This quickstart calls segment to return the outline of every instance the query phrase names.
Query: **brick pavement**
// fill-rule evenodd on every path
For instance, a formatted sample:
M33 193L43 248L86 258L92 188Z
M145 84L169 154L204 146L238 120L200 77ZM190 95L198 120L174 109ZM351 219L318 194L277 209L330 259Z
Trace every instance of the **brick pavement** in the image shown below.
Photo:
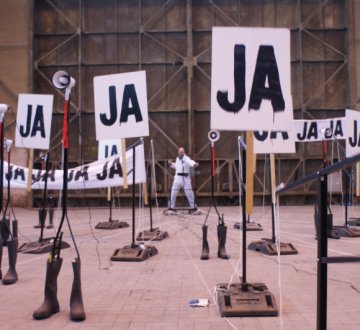
M241 263L241 231L234 229L232 225L240 220L240 209L236 207L218 207L228 226L227 252L232 256L229 260L217 259L216 216L213 208L208 220L209 230L210 260L200 261L201 245L201 227L208 209L203 208L203 214L196 216L181 215L175 216L163 216L163 210L154 210L154 223L169 233L169 238L151 243L159 249L159 254L142 262L109 262L115 249L131 243L131 227L109 231L93 229L97 223L108 219L108 210L99 208L70 209L68 213L80 252L82 260L82 289L87 318L84 322L76 323L69 320L69 304L72 281L71 261L75 254L73 248L62 251L63 263L58 280L58 297L60 304L60 312L45 320L37 321L32 319L32 313L42 303L47 254L36 255L19 253L17 268L19 280L16 284L8 286L0 285L0 329L168 329L280 329L282 324L284 329L316 329L316 241L314 237L313 206L293 207L285 206L280 208L280 241L293 243L299 251L299 255L281 256L282 315L278 317L248 317L222 318L214 301L214 286L219 283L238 282L242 272ZM360 263L329 265L328 318L329 329L359 329L360 325ZM257 252L247 250L247 282L264 282L280 305L279 277L277 257L265 256ZM38 239L39 231L32 226L37 223L37 210L16 208L15 213L19 223L19 244ZM329 255L356 255L360 247L360 238L342 238L338 240L329 240ZM247 242L270 236L271 212L269 207L256 207L252 218L263 225L264 232L248 232ZM149 228L148 209L136 209L136 229ZM112 217L131 223L131 208L114 209ZM210 298L210 307L188 307L189 300L195 298ZM343 224L344 209L337 206L332 208L335 224ZM7 270L8 258L5 246L2 263L3 274ZM64 230L64 241L72 243L66 224ZM357 206L349 209L350 216L357 216L360 210ZM45 229L45 238L54 234L53 230ZM60 215L56 212L55 219Z

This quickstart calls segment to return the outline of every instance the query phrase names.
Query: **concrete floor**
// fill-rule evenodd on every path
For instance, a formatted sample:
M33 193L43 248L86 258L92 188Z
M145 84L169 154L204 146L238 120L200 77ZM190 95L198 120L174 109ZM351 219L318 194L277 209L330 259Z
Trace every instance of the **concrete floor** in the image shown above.
M240 209L236 207L218 207L228 226L228 236L226 248L231 257L228 261L217 258L216 214L213 208L208 219L209 231L210 259L206 261L200 260L201 246L201 227L208 209L202 208L203 214L195 216L181 215L163 216L163 209L153 209L155 225L168 232L170 238L150 243L158 248L158 254L142 262L113 262L109 260L115 249L131 243L131 227L109 231L94 229L96 223L108 220L109 209L69 209L68 214L82 259L82 289L87 318L84 322L76 323L69 320L69 305L72 276L71 260L75 255L74 248L62 250L63 264L58 280L58 297L60 304L60 312L45 320L39 321L32 319L32 312L43 302L43 295L47 254L38 255L19 253L17 264L19 280L16 284L8 286L0 284L0 329L191 329L316 329L317 251L317 242L314 238L313 206L293 207L284 206L279 209L280 237L282 242L292 243L299 251L298 255L281 256L279 268L277 256L266 256L261 253L247 250L247 279L248 283L263 282L274 295L281 312L278 317L241 317L224 318L220 316L218 307L215 302L214 287L219 283L239 282L242 273L241 260L241 231L233 228L234 223L240 221ZM346 264L329 264L328 281L328 329L360 329L360 263ZM32 227L38 222L36 209L16 209L14 211L19 222L19 243L37 240L40 231ZM329 256L359 256L360 238L342 238L338 240L329 240ZM256 207L252 219L263 226L264 231L248 232L248 242L271 236L271 211L270 207ZM149 209L136 209L136 229L149 229ZM120 219L131 224L131 208L113 210L113 219ZM195 298L206 298L210 300L209 307L189 307L189 301ZM341 206L333 206L335 224L343 225L344 211ZM3 274L7 271L8 258L5 246L2 263ZM350 207L349 216L360 215L360 207ZM72 242L65 224L64 241ZM45 238L54 234L53 230L46 229ZM56 212L55 217L57 222L60 212Z

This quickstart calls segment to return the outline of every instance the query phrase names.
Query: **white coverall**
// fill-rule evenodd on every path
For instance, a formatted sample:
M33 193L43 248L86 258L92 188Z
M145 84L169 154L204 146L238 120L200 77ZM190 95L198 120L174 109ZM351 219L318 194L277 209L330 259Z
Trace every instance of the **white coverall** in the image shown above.
M186 155L184 155L181 160L178 156L175 162L176 163L172 162L170 167L176 170L171 190L170 208L175 208L176 200L179 190L183 189L187 198L190 208L196 208L194 198L194 194L192 189L190 171L190 167L195 167L196 162Z

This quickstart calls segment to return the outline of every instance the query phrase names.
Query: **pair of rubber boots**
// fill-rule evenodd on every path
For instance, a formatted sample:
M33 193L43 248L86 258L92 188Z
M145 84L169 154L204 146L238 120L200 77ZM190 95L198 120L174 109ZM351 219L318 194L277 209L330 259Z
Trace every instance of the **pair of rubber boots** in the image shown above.
M4 285L9 285L13 284L18 281L18 276L16 270L17 252L18 242L17 244L17 239L8 240L7 243L8 252L9 260L9 267L8 272L4 275L6 276L2 277L1 265L3 249L3 241L0 237L0 280L1 278Z
M225 245L226 244L227 228L224 224L220 224L217 226L218 246L218 258L225 259L229 259L229 257L226 252ZM203 238L202 247L202 251L200 259L203 260L208 260L209 258L209 245L207 240L207 236L208 226L203 224L202 228Z
M38 211L39 215L39 223L33 227L36 228L41 228L43 223L44 229L47 215L47 210L45 209L44 211L41 207ZM53 220L54 214L54 210L51 206L48 211L49 211L49 225L45 227L48 229L54 228L53 227Z
M327 224L326 222L327 228L327 237L333 239L340 239L340 234L339 230L333 228L333 214L329 213L327 215ZM319 227L320 222L320 218L317 209L317 207L315 207L314 218L316 234L315 239L318 239L320 226Z
M52 261L48 260L47 263L44 297L44 301L38 309L34 311L33 316L34 319L45 319L60 311L59 304L57 297L57 280L62 264L62 258L57 259ZM70 303L70 319L74 321L83 321L86 317L82 299L81 280L81 262L77 257L72 263L74 277L71 294Z

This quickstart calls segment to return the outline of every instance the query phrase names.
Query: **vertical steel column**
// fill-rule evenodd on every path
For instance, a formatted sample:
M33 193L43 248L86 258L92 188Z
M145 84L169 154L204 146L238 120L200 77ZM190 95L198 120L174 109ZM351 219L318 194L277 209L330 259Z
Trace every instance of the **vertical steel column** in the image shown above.
M187 97L188 119L188 152L191 156L194 152L195 145L194 140L194 115L192 107L192 86L194 58L193 55L193 46L192 23L192 0L186 0L186 15L187 37L187 55L186 59L187 73Z

